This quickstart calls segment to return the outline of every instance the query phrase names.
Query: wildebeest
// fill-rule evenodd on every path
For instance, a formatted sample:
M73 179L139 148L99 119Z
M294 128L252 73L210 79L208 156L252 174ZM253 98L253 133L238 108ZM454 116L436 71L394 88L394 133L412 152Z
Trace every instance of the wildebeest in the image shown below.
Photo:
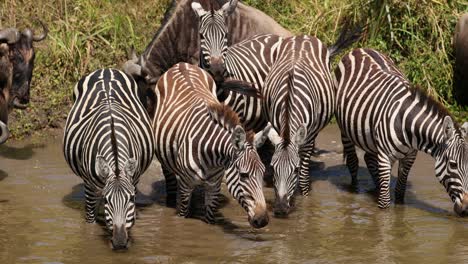
M29 92L35 55L32 42L43 40L47 34L47 27L41 22L44 32L38 36L34 35L32 30L28 28L20 32L15 28L7 28L0 31L0 87L1 91L0 100L0 128L1 132L0 139L0 144L5 142L8 138L9 132L7 125L9 111L13 108L25 109L29 101Z
M468 13L464 13L460 18L456 26L454 38L454 48L456 57L455 61L454 70L454 94L457 101L462 105L468 105Z
M132 75L142 89L148 93L148 98L150 102L147 107L150 114L153 110L153 105L154 95L148 85L154 85L161 75L176 63L181 62L187 62L193 64L198 64L199 56L199 45L198 41L199 37L197 18L191 7L192 0L173 0L170 8L166 11L164 19L156 34L141 56L133 58L125 63L124 67L124 71L128 74ZM230 17L227 22L230 34L228 40L230 45L237 43L256 35L270 33L282 36L291 36L292 34L281 26L270 17L259 10L240 3ZM217 10L228 1L226 0L199 0L200 4L206 9L212 9Z
M39 21L43 29L42 33L36 36L30 28L27 28L20 32L14 33L19 36L18 40L10 45L10 55L13 65L13 81L11 95L11 103L14 108L25 109L29 103L30 95L30 85L32 78L32 74L34 66L35 53L33 43L44 40L48 33L48 30L45 24Z

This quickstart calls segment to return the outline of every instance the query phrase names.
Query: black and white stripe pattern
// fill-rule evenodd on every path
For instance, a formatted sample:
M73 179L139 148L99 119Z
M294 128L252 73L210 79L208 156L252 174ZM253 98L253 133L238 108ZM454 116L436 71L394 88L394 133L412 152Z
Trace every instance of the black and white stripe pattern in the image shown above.
M173 67L160 78L155 90L157 101L155 114L153 122L156 144L156 155L161 163L166 180L166 187L169 200L174 198L176 189L178 190L177 201L178 214L186 217L189 213L189 205L192 192L197 185L205 185L205 193L206 221L212 223L218 206L218 199L223 175L226 175L226 181L229 191L247 212L251 226L258 228L265 226L268 222L268 218L265 201L262 190L262 177L265 169L253 145L254 139L252 134L244 132L236 113L216 100L216 87L215 83L208 73L197 67L186 63L179 63Z
M112 243L115 248L126 247L128 237L127 230L135 223L135 188L141 175L151 163L154 151L154 140L150 120L138 97L138 88L134 80L122 72L114 69L103 69L94 72L82 78L74 88L74 97L75 101L66 122L63 146L65 158L74 173L81 177L85 183L86 206L86 222L95 222L98 202L103 197L104 203L106 224L109 229L113 231Z
M276 204L275 213L282 214L287 214L291 205L290 203L298 181L301 193L307 195L310 187L309 174L309 165L318 132L330 121L334 108L335 97L333 82L329 67L329 53L326 46L316 37L302 36L283 39L279 48L277 57L261 91L264 96L264 112L273 127L268 134L269 139L275 146L275 152L271 162L274 172L274 183L276 195Z
M336 117L341 130L346 162L351 174L353 183L357 182L358 161L355 150L356 145L365 151L365 159L368 169L375 180L379 191L378 204L380 208L388 208L390 203L390 174L392 165L395 161L399 161L398 179L395 191L395 202L403 202L408 173L415 159L417 151L423 151L431 155L436 161L435 169L437 178L445 187L455 205L454 210L461 215L466 214L468 203L468 197L466 193L468 189L468 147L464 139L465 128L459 128L445 108L420 90L411 86L407 80L390 59L374 50L368 49L356 49L343 58L335 71L337 92Z

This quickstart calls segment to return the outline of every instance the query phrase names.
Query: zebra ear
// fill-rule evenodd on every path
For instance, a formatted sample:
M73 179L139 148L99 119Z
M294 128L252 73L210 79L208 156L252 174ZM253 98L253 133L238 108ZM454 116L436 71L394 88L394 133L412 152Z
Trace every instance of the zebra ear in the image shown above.
M444 135L446 140L450 139L454 134L455 130L455 127L452 119L450 116L446 116L444 119L443 123Z
M281 138L277 131L276 130L272 125L270 122L267 124L267 128L269 126L271 127L267 133L268 138L272 143L272 144L276 146L277 145L281 142Z
M103 156L99 155L96 158L95 169L97 173L102 179L106 179L109 175L110 171L110 167L108 165L106 160Z
M256 134L254 138L254 144L256 148L259 148L264 144L268 137L268 134L271 128L272 128L271 123L268 123L266 127L261 131Z
M234 130L232 136L231 142L238 151L239 149L239 151L244 149L244 145L246 140L246 134L243 128L239 125L237 125Z
M124 165L124 170L126 174L127 177L133 177L136 171L137 165L137 161L133 158L131 158L127 160Z
M194 11L197 15L199 17L201 17L207 13L207 11L205 11L199 2L192 2L191 6Z
M297 146L301 146L304 142L306 138L307 130L306 125L304 124L302 124L296 132L294 136L294 142L295 142Z
M230 16L235 10L237 6L238 0L230 0L230 1L224 4L221 9L223 13L224 16Z
M464 122L464 123L460 129L463 137L467 137L466 136L468 133L468 122Z

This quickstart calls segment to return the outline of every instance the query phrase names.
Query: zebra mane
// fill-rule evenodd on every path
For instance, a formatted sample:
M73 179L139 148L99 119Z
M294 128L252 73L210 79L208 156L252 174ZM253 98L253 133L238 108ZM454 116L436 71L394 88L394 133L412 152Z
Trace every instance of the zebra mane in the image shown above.
M111 133L110 135L111 139L112 150L114 158L115 164L115 176L118 180L120 177L120 170L118 160L118 150L117 141L115 133L115 129L114 120L111 113L110 121ZM109 108L110 110L110 105L109 104ZM112 110L109 111L113 112L112 111Z
M409 85L408 88L411 94L411 98L414 100L419 100L421 103L426 104L430 107L434 109L435 107L436 112L443 117L446 116L450 116L452 120L454 120L454 124L456 129L459 130L460 128L458 122L455 122L456 119L453 116L446 108L443 104L437 101L424 90L421 86L417 85Z
M237 125L242 125L239 118L237 113L228 106L220 103L211 103L206 105L207 109L210 117L212 121L222 126L226 131L232 132ZM256 134L251 131L246 132L247 142L253 143L254 135Z
M293 69L288 72L288 76L286 94L284 97L284 102L285 104L281 114L281 121L283 125L283 127L281 131L281 135L284 141L284 142L289 143L291 139L290 120L290 112L292 104L291 100L293 96L292 95L294 83L294 76Z

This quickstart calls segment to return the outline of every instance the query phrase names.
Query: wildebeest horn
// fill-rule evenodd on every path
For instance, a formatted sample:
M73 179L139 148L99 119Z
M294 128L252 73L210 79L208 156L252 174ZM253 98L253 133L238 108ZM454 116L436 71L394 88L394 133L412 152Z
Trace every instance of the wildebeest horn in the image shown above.
M33 38L32 36L33 41L37 41L35 42L41 41L45 39L48 33L48 29L47 27L41 20L37 19L37 20L41 25L43 29L43 33L39 35L33 35Z
M16 96L12 103L15 108L20 109L26 109L28 106L28 104L24 104L20 103L19 99Z
M135 60L132 59L125 62L123 66L123 71L127 74L133 76L141 76L142 74L142 66L138 65Z
M5 41L9 44L12 44L17 42L20 38L21 37L20 34L16 28L6 28L8 29L1 30L0 33L0 43L1 41Z
M1 131L0 140L0 144L2 144L8 139L9 135L9 130L7 126L4 122L0 121L0 133Z
M230 0L230 1L222 6L222 8L225 14L227 15L231 15L235 10L237 6L238 2L238 0Z

